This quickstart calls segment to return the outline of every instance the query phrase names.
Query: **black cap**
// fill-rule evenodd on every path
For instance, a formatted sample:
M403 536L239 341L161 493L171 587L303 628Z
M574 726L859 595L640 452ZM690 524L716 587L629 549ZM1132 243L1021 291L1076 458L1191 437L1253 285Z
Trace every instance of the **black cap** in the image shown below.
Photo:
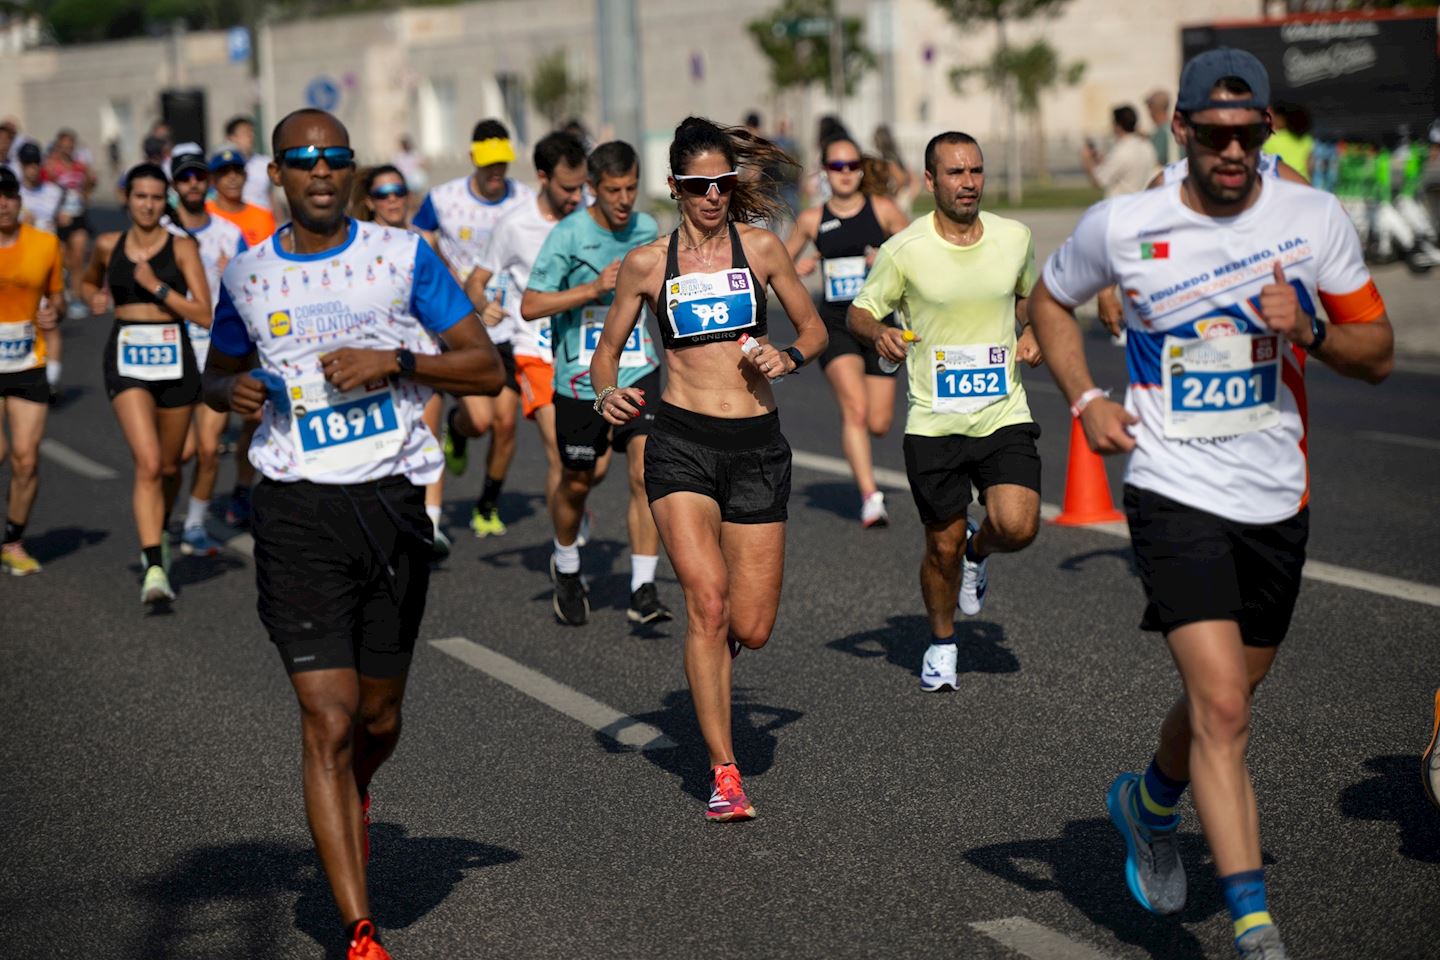
M0 194L17 195L20 188L20 182L14 171L8 166L0 165Z
M178 179L182 173L188 170L197 170L208 174L209 168L205 155L199 145L192 142L175 145L172 151L170 163L170 176L172 180Z
M1187 113L1210 109L1255 109L1264 110L1269 107L1271 94L1268 74L1264 66L1253 54L1236 48L1220 47L1200 54L1185 64L1181 75L1176 105L1178 111ZM1226 77L1234 77L1244 82L1252 90L1249 99L1227 100L1213 100L1210 95L1216 85Z
M42 155L39 145L32 142L26 142L20 146L17 155L18 162L23 165L34 164L38 164L42 162Z

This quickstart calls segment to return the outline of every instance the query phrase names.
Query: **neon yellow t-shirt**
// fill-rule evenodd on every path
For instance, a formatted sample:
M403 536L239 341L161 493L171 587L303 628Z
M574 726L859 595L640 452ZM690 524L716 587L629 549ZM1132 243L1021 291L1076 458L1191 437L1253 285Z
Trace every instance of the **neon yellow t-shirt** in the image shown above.
M1015 298L1029 296L1037 275L1031 230L1020 222L981 211L983 233L979 243L963 248L944 239L935 230L933 214L921 218L883 243L861 292L853 304L878 318L900 308L920 340L908 353L908 435L986 437L1002 427L1032 421L1016 358Z

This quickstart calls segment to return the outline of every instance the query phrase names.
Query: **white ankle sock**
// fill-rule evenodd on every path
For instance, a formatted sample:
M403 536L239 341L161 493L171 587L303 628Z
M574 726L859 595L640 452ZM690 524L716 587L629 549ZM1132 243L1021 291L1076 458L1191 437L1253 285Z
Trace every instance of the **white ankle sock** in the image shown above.
M53 390L58 388L62 374L62 362L51 360L46 363L46 377L48 386Z
M442 507L437 505L433 506L427 505L425 509L428 517L431 519L433 526L438 527L442 513Z
M192 496L189 500L184 526L186 530L204 527L205 518L209 505L209 501L196 499Z
M560 573L567 574L578 574L580 570L580 558L579 549L576 544L562 545L557 539L553 541L556 570Z
M645 555L632 554L631 593L635 592L641 585L654 582L656 570L658 563L658 555L645 556Z

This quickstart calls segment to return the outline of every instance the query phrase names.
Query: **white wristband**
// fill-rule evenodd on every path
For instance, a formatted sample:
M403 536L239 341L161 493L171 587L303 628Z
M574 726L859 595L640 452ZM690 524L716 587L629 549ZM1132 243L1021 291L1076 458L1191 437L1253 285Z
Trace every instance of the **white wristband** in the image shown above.
M1086 407L1094 400L1101 397L1109 397L1111 390L1093 387L1082 393L1071 407L1072 417L1078 418Z

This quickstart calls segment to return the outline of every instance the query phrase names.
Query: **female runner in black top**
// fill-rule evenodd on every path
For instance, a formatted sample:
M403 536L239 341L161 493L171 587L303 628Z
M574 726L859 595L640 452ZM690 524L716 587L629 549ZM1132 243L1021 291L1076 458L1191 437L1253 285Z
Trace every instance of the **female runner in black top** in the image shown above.
M880 244L909 225L907 216L884 193L887 175L884 161L863 157L856 143L842 135L822 145L822 164L832 195L822 206L803 210L786 242L801 277L820 267L822 273L820 314L829 332L829 345L819 360L838 402L842 418L842 447L860 491L862 524L866 527L888 524L883 495L875 483L870 437L883 437L891 426L895 404L895 370L883 371L874 347L861 344L846 328L846 314L851 301L858 295ZM813 243L820 258L800 256Z
M706 814L710 820L747 819L755 815L742 787L731 736L731 659L743 647L758 649L768 641L778 608L783 569L786 508L790 484L790 450L782 435L770 380L794 373L826 347L825 329L781 242L773 233L750 224L778 215L781 204L763 182L745 180L740 168L793 162L775 147L740 128L722 128L704 119L689 118L678 127L670 149L670 189L679 204L681 223L677 231L629 253L622 263L612 304L590 369L600 413L617 427L640 414L642 406L658 402L635 387L615 389L622 350L646 305L658 316L669 376L644 457L645 484L654 519L685 594L688 616L684 662L712 770L713 793ZM798 333L793 346L781 350L768 342L766 286L775 292Z
M199 399L200 379L184 320L209 328L212 318L211 299L197 243L189 237L176 237L160 222L167 209L168 182L161 167L143 163L128 172L125 182L126 207L132 224L130 230L99 235L81 289L96 316L108 312L113 298L115 320L106 349L104 364L106 388L135 462L132 505L142 551L142 604L175 599L168 578L168 545L165 541L165 525L181 485L181 457L194 405Z

